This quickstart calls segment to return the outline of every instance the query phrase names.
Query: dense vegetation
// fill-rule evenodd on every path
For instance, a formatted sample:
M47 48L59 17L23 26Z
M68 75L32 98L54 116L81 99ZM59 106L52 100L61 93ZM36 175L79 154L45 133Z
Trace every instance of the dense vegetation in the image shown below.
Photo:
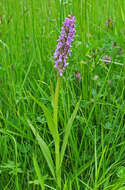
M60 147L59 152L62 146L65 149L61 167L61 182L63 190L125 190L125 58L124 60L125 53L124 49L125 45L125 0L20 0L1 0L0 3L0 190L28 190L61 189L57 176L52 175L52 171L57 169L58 159L55 149L55 142L50 129L53 122L53 110L55 119L58 112L58 131ZM55 97L56 85L58 79L57 74L54 70L54 59L53 54L56 48L58 38L60 34L62 23L69 14L75 16L76 20L76 32L73 44L71 56L68 61L70 63L62 77L60 82L59 97ZM52 170L51 162L47 161L48 157L47 146L51 153L52 159L54 165ZM55 98L58 99L58 107L56 104ZM57 163L54 162L57 157Z

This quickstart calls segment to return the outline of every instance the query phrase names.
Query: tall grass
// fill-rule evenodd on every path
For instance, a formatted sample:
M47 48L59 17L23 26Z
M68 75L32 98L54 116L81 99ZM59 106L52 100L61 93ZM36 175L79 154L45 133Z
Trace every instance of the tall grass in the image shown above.
M121 0L35 0L19 1L17 0L1 0L0 3L0 104L0 190L19 190L57 189L57 178L52 175L52 171L49 168L49 164L53 163L53 172L54 174L58 163L55 165L55 144L44 109L40 105L46 106L53 120L54 117L58 125L58 133L60 140L60 146L59 151L63 156L63 148L61 153L61 146L65 147L63 143L67 142L61 169L61 186L63 190L67 189L72 190L88 189L97 190L116 190L125 189L124 185L125 175L125 143L124 139L125 127L125 86L124 49L125 27L125 2ZM63 20L69 14L74 14L76 18L76 36L73 45L72 57L68 60L70 64L61 80L58 101L58 105L55 109L55 116L53 115L54 101L57 78L53 68L54 64L53 54L55 50ZM77 112L71 127L70 134L66 126L82 93L82 98ZM48 157L48 164L42 151L45 147L46 144L51 153L51 162ZM104 56L110 56L111 60L110 64L105 64ZM76 78L75 73L81 73L81 79ZM41 137L43 141L41 146L38 140ZM69 138L63 138L67 131ZM56 117L56 110L58 113L58 123Z

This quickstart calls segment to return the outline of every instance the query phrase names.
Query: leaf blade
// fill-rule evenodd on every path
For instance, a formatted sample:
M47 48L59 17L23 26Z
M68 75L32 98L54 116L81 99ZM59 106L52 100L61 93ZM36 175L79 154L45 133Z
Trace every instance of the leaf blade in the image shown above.
M34 96L29 93L31 97L42 109L46 118L46 119L48 126L48 127L53 138L55 140L59 138L57 131L55 129L55 124L51 115L52 115L48 108L43 104L37 100Z
M36 156L37 155L33 154L33 160L34 166L38 179L39 182L42 190L45 190L44 185L44 180L42 176L41 175L40 169L37 162Z
M64 155L68 141L68 139L72 125L73 122L77 113L81 99L81 96L79 100L80 101L78 101L72 114L69 120L68 121L67 125L66 126L65 132L63 140L63 143L61 149L61 153L60 166L60 168L64 157Z
M35 136L42 151L45 159L46 160L50 170L54 178L55 178L54 165L51 155L49 148L45 142L35 129L29 120L27 120L28 123L32 131Z

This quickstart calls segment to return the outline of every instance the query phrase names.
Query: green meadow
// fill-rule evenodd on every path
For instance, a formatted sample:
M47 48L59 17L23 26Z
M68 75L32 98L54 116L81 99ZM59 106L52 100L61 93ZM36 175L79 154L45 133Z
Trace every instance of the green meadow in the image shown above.
M125 0L1 0L0 3L0 190L125 190ZM75 38L73 42L71 55L68 59L69 64L62 76L60 78L54 68L54 59L53 55L55 51L58 39L60 35L62 24L68 15L74 15L76 19L75 24Z

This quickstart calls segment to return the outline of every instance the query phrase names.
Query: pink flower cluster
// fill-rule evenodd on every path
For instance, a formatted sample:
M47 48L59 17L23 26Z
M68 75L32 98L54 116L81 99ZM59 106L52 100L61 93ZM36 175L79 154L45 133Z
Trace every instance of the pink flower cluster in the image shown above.
M63 23L61 34L58 40L57 40L58 42L56 50L54 54L55 62L54 68L58 70L59 71L59 75L62 76L62 75L65 70L65 69L68 65L67 60L68 56L71 56L71 51L72 43L74 39L75 33L75 17L70 15L70 16L67 17Z

